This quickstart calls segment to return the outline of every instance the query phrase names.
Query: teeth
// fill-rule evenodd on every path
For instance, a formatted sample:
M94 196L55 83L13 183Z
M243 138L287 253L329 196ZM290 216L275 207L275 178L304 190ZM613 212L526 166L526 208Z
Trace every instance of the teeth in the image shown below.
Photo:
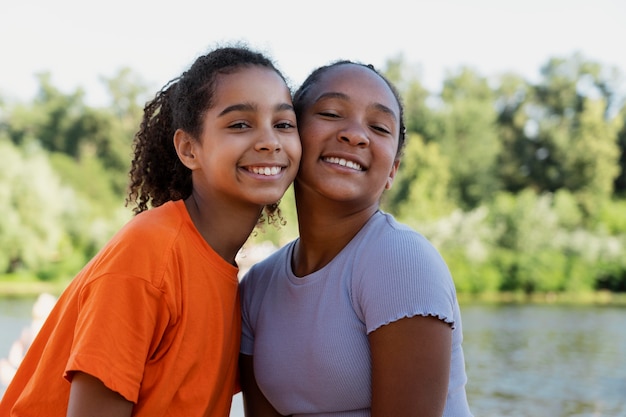
M276 175L280 173L282 168L277 166L273 166L271 167L250 167L249 170L256 174L270 176Z
M341 158L333 157L330 157L323 159L327 162L340 165L340 166L344 166L353 169L361 171L362 169L361 165L355 162L346 160L347 159Z

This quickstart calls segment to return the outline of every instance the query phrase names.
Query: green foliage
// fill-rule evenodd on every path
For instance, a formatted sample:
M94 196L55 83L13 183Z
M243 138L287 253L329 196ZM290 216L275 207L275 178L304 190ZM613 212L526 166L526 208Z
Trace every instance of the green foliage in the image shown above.
M80 190L63 182L51 163L47 153L33 142L22 150L6 140L0 140L0 209L4 214L0 220L0 272L11 273L22 270L33 271L43 279L60 275L62 271L73 273L79 264L84 263L106 241L125 219L121 211L99 204L102 200L92 199L95 204L89 204L88 195L81 195Z
M597 223L606 229L607 233L615 236L622 235L626 235L626 200L620 200L617 199L603 202L598 212Z
M448 188L450 179L448 159L442 156L436 143L425 143L422 137L416 134L408 134L406 146L399 170L392 187L383 197L382 205L383 209L402 218L406 221L417 222L439 218L451 212L454 207L448 196Z
M496 293L502 288L502 276L501 272L494 263L469 259L466 253L461 251L446 251L444 257L453 276L457 292L469 294L491 294Z
M577 117L567 148L562 150L563 188L570 190L576 194L585 213L590 217L594 216L602 203L611 198L613 190L613 183L619 172L618 158L620 153L616 143L617 125L616 121L605 121L603 117L605 106L603 102L588 100L584 100L582 110Z
M130 211L122 207L132 135L128 133L130 121L124 127L120 117L107 110L91 108L84 103L81 89L66 95L53 86L49 74L40 74L40 90L32 105L17 104L5 107L0 125L0 192L2 213L6 213L0 222L0 272L12 274L22 271L29 271L44 279L72 276L110 237L130 216Z
M553 201L553 206L556 216L558 217L560 226L570 231L576 230L583 222L583 214L579 205L574 195L566 190L559 190L554 194Z
M620 122L621 127L618 133L618 137L617 141L620 155L619 160L620 173L619 173L614 182L614 188L615 194L624 198L626 197L626 104L621 109L621 113L617 116L621 123Z
M469 212L457 210L435 221L416 223L402 219L419 231L432 242L435 247L439 250L446 261L454 279L458 292L473 293L490 293L500 290L502 278L501 271L490 260L493 251L492 244L494 240L493 230L489 228L486 219L488 212L487 207L481 207Z
M500 194L494 202L490 219L493 228L500 231L496 243L500 248L499 261L505 275L503 286L504 290L520 289L528 293L537 292L592 289L594 282L594 273L588 266L597 263L589 249L592 243L603 246L601 238L574 226L573 221L576 217L577 206L571 203L571 197L564 191L556 197L549 194L537 195L529 191L524 191L518 197L508 194Z
M500 139L501 147L497 163L497 174L501 179L503 189L513 192L518 192L532 184L531 169L536 158L537 147L533 139L535 123L529 116L528 104L532 97L532 86L520 77L514 74L505 74L499 77L495 92L496 96L495 105L498 114L497 123L497 133Z
M412 225L423 233L439 249L449 265L459 292L476 294L503 291L523 292L527 294L538 292L587 292L602 288L623 290L626 267L626 261L623 255L626 251L626 234L610 235L600 230L592 231L583 228L581 223L577 221L582 215L573 195L564 190L554 195L546 194L538 195L528 190L518 195L507 193L498 193L492 203L469 212L455 211L450 215L433 222ZM625 217L626 212L622 211L620 216Z
M462 209L471 209L488 200L500 186L496 171L497 167L496 163L500 150L500 143L497 135L496 114L493 93L489 87L486 79L467 68L462 69L445 80L442 93L443 107L439 117L441 123L439 133L436 139L443 154L451 161L450 168L450 193Z
M428 142L434 139L438 133L438 123L435 116L435 112L429 107L427 103L431 97L430 93L422 84L419 79L419 68L410 66L404 59L403 55L399 55L394 58L387 60L384 73L391 82L398 88L401 93L404 107L404 115L407 131L421 135Z
M449 265L459 293L481 294L503 291L531 294L537 292L585 292L601 289L626 292L626 105L618 87L622 75L576 55L565 58L551 58L542 69L540 81L533 83L513 73L489 79L466 67L447 74L440 93L427 92L420 81L419 68L408 64L401 55L389 60L385 73L398 87L405 105L407 144L393 187L384 194L381 207L428 237ZM0 99L0 276L33 276L51 282L72 277L132 215L123 205L133 136L138 127L149 87L127 67L111 78L102 78L112 99L107 109L88 106L80 89L66 95L53 85L50 74L40 74L40 90L32 104L13 103ZM297 218L292 188L281 201L283 226L261 225L246 246L269 242L276 248L297 236Z
M57 256L66 235L62 222L64 203L71 198L71 190L64 188L49 163L46 154L33 143L22 151L4 138L0 143L0 210L3 214L0 221L0 271L11 272L21 268L38 269L43 263Z
M94 203L92 208L97 215L105 217L109 216L112 211L119 206L123 200L120 195L118 188L114 185L114 181L110 178L118 172L110 173L103 165L103 161L93 155L86 156L77 161L66 154L55 152L49 154L50 162L54 169L59 175L63 179L63 183L69 187L82 198L93 203Z

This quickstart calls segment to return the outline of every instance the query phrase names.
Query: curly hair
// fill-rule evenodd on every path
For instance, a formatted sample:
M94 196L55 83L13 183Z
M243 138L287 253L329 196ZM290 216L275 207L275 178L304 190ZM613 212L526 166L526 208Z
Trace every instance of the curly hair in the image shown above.
M204 114L214 103L217 75L230 74L243 67L260 66L273 70L284 80L286 79L269 58L244 46L230 46L218 48L197 58L190 68L178 77L168 82L144 108L144 112L140 127L134 138L133 146L134 156L129 173L130 181L126 205L130 203L135 204L134 213L138 214L148 209L148 206L157 207L171 200L185 199L192 194L192 183L191 170L180 161L173 144L173 136L177 129L182 129L198 140L202 134ZM275 217L281 218L277 203L265 207L268 224L278 223ZM260 223L265 221L261 214Z
M400 111L399 120L400 126L398 138L399 139L396 158L400 160L405 146L406 130L404 118L404 105L400 94L396 87L379 71L372 64L365 64L348 60L339 60L327 65L319 67L312 72L308 76L295 93L293 99L293 103L297 119L299 119L305 107L304 100L311 87L316 84L324 73L333 68L342 65L357 65L371 70L385 82L392 92L397 102Z

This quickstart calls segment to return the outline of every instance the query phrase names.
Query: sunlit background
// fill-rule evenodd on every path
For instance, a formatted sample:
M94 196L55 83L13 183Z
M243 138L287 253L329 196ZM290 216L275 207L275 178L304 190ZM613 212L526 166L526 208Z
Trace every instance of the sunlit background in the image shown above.
M54 85L68 91L80 86L85 89L90 102L95 104L106 99L100 80L101 76L111 77L122 67L129 67L156 88L176 76L198 55L217 42L241 40L270 53L285 73L297 85L313 67L340 58L349 58L382 66L387 59L401 54L420 69L422 83L432 91L437 91L446 72L462 65L469 65L486 77L506 71L515 71L532 80L549 57L564 57L580 51L587 59L626 70L624 43L626 36L626 2L619 0L526 0L522 1L474 0L407 1L403 0L324 0L305 2L280 0L192 1L157 2L144 0L113 0L104 2L28 0L3 2L0 11L0 93L22 99L31 98L38 86L34 73L50 71Z
M58 292L131 214L122 206L131 139L142 113L136 92L155 92L211 47L240 40L271 55L295 88L313 68L342 58L362 61L386 70L390 59L410 67L406 86L410 140L401 171L387 202L398 210L400 221L411 221L441 250L452 271L459 295L505 291L504 298L475 303L461 300L470 405L477 417L626 417L626 260L626 176L612 182L625 165L619 158L626 143L626 78L626 0L380 0L318 0L313 2L276 0L196 1L111 0L107 2L68 0L7 0L0 7L0 347L0 395L28 344L21 342L41 320L42 304L34 302L39 292ZM271 236L275 244L296 235L294 200L287 195L280 204L290 221L282 230L255 234L259 241ZM244 268L276 248L271 244L245 247L239 264ZM590 63L588 70L615 68L621 77L584 73L562 74ZM502 90L487 84L512 71L528 82L510 79ZM437 109L422 105L422 86L444 104ZM235 397L232 417L242 417L241 398ZM579 176L579 162L594 172ZM567 180L551 182L554 169ZM540 70L554 58L544 79ZM441 95L444 80L453 82ZM601 107L610 101L615 113ZM502 183L491 190L493 178ZM564 303L551 302L564 295Z

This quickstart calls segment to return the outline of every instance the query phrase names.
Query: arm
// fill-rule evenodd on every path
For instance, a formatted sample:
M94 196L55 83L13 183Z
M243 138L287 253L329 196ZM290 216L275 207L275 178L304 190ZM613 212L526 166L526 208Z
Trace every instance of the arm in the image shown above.
M372 359L372 417L383 417L390 416L401 417L418 416L423 417L442 416L446 401L450 370L452 331L449 325L435 317L416 316L409 318L404 318L376 329L369 336Z
M130 417L134 404L126 399L116 392L109 389L98 379L88 374L81 372L76 372L73 376L71 384L68 408L67 417L77 417L81 416L100 417Z
M245 415L249 417L282 417L269 402L259 388L254 375L253 362L253 357L248 355L241 354L239 362L240 368L240 377Z

